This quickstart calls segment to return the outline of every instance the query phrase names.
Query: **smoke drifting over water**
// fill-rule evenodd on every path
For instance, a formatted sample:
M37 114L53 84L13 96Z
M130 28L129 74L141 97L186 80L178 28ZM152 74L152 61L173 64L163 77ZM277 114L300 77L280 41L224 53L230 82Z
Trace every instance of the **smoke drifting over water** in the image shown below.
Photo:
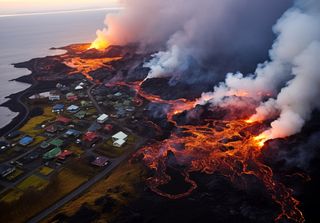
M209 102L215 105L223 105L227 103L237 103L239 97L254 100L257 105L256 113L251 117L250 121L262 121L266 119L274 119L269 130L263 133L264 138L269 139L289 136L298 133L309 118L312 111L320 106L316 99L320 96L320 77L317 64L320 60L320 2L316 0L278 1L251 0L211 0L191 1L174 0L168 1L131 0L123 2L125 9L120 14L107 17L105 22L108 28L98 31L100 38L105 38L112 44L123 44L139 42L143 50L156 51L150 61L144 65L151 69L147 78L164 77L171 77L171 84L180 81L191 84L209 81L214 82L221 79L227 72L233 72L250 67L253 63L262 62L265 58L269 48L269 60L258 65L253 74L244 74L240 72L226 74L226 79L215 87L213 92L206 92L197 102L201 104ZM276 38L272 45L275 33Z

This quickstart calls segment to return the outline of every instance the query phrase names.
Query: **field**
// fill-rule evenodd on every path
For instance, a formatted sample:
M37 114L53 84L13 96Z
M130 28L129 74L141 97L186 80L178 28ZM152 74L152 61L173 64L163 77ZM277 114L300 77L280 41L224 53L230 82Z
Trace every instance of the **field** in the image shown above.
M113 142L112 139L110 139L105 142L96 149L96 152L111 158L115 158L120 156L124 154L128 149L134 145L135 141L135 140L134 136L130 135L128 138L127 142L120 148L113 146Z
M21 183L18 187L26 191L22 192L17 189L12 189L3 195L0 199L0 209L2 214L0 216L0 222L15 222L20 223L24 222L31 217L40 211L54 203L72 191L88 180L88 177L78 174L67 168L63 168L58 174L53 176L49 183L45 183L45 180L41 179L41 178L34 175ZM33 202L36 200L38 202Z
M20 130L21 131L33 137L34 137L43 132L43 129L39 128L39 124L40 125L43 123L54 119L56 115L53 113L52 112L51 107L44 107L44 112L41 116L37 116L30 119Z
M55 220L55 216L61 215L68 216L81 215L79 211L83 205L101 213L101 217L94 222L106 222L113 217L116 212L117 212L118 208L124 205L132 199L139 196L139 192L137 188L144 188L142 187L136 186L143 181L145 174L144 169L138 164L131 164L127 162L116 169L110 176L91 187L89 191L78 198L68 203L63 207L55 213L50 216L42 222L51 222ZM110 206L110 210L106 212L102 211L103 207L99 206L98 201L105 198L108 198L114 202L114 207Z
M9 190L3 193L0 198L0 202L11 203L20 199L20 198L23 194L23 192L16 189L9 189Z
M17 185L17 188L23 191L26 191L31 188L35 189L39 191L44 189L49 183L48 181L36 175L31 175L31 176L22 181L21 183Z
M5 178L9 181L12 181L16 179L17 177L21 176L24 172L23 170L16 168L16 170Z
M47 176L51 174L54 170L51 168L44 166L39 169L39 173L45 176Z

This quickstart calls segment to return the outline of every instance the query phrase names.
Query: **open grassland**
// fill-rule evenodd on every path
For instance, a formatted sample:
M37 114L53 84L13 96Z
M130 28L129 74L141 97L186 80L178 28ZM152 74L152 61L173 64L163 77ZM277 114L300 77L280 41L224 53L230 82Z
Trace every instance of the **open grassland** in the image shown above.
M24 171L18 168L16 168L15 171L6 177L6 180L10 181L14 181L17 177L21 176L24 172Z
M39 173L45 176L47 176L51 174L51 173L55 170L46 166L44 166L39 169Z
M73 171L67 168L63 168L58 174L52 176L52 178L48 184L44 188L44 183L36 177L28 178L23 183L19 184L19 188L25 190L23 192L17 189L13 189L0 197L0 207L1 213L0 218L0 222L21 223L25 221L33 216L37 213L53 204L62 198L75 189L88 180L86 176L77 174ZM35 185L36 187L30 186Z
M51 107L44 107L42 115L31 118L20 130L21 131L33 137L34 137L43 132L44 130L41 128L39 128L40 125L44 123L54 119L56 116L52 111Z
M22 181L21 183L17 185L17 188L23 191L27 191L28 189L32 188L39 191L44 189L49 183L48 181L36 175L31 175L31 176Z
M113 142L112 139L110 139L106 141L97 148L96 151L97 152L103 155L111 158L115 158L120 156L124 154L130 147L134 146L135 142L136 141L134 136L130 135L128 138L127 142L121 147L120 148L113 146Z
M77 214L83 205L87 207L100 213L101 214L95 222L108 222L118 212L119 208L127 204L131 200L139 196L139 191L142 188L140 184L144 181L145 176L145 172L143 167L139 164L132 164L127 162L117 168L110 176L91 187L88 192L84 194L80 197L68 203L63 207L42 222L54 222L57 220L57 216L72 216ZM104 208L103 205L99 205L100 201L107 199L111 200L113 205L110 205L107 212Z
M11 203L16 201L20 199L20 198L23 194L23 192L19 190L15 189L10 189L8 190L2 194L1 194L0 198L0 202L7 203Z

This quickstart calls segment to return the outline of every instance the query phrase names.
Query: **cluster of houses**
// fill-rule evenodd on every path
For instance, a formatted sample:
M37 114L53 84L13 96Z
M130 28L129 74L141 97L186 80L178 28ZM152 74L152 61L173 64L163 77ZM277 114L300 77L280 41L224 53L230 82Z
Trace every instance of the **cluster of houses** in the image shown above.
M34 150L14 162L21 167L41 158L45 162L53 161L63 162L74 155L74 151L67 148L72 144L77 145L85 151L96 146L97 144L111 139L114 147L119 148L123 147L128 140L128 136L125 132L117 130L112 124L108 122L110 117L106 114L101 114L93 121L91 115L89 121L86 117L88 112L84 108L93 107L92 102L82 99L88 97L83 90L87 87L86 83L82 82L70 87L60 84L56 84L56 90L33 95L28 98L32 101L41 100L48 100L52 106L52 112L58 114L56 118L44 123L40 126L44 131L40 134L47 139L36 146L36 138L19 131L13 131L5 137L10 142L12 138L16 144L23 148L28 147L37 146ZM118 111L117 115L122 116L127 111L134 111L129 98L125 98L122 107L114 102L115 107ZM110 164L110 160L106 157L98 155L97 154L91 164L95 166L102 167ZM0 167L0 176L5 177L15 171L15 165L3 164ZM10 147L6 141L0 144L0 149L3 150ZM116 93L111 97L124 99L122 93Z

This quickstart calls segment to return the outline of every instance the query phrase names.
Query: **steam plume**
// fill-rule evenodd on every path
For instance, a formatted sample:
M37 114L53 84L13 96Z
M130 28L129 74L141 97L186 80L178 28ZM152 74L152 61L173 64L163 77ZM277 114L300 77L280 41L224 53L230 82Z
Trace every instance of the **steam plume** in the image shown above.
M310 117L312 111L320 106L316 98L320 96L319 86L320 76L317 67L320 56L320 0L296 0L291 8L287 8L293 3L289 0L285 1L272 0L268 1L260 0L202 0L198 1L192 0L187 1L177 0L123 0L125 10L116 15L108 16L105 22L108 27L98 32L100 37L104 37L112 44L139 43L144 50L157 51L149 62L144 64L151 69L147 78L162 77L168 77L175 81L185 81L189 83L217 80L226 72L240 70L253 63L264 60L267 50L272 44L269 54L269 60L256 66L255 70L251 75L244 72L228 73L224 81L214 87L214 91L203 94L198 103L205 103L209 101L214 104L231 103L231 96L238 96L250 98L260 105L256 109L256 113L251 117L251 121L260 121L271 118L275 119L270 129L263 133L267 139L290 136L300 131L304 124ZM272 28L276 38L272 45L273 35L271 26L276 23Z

